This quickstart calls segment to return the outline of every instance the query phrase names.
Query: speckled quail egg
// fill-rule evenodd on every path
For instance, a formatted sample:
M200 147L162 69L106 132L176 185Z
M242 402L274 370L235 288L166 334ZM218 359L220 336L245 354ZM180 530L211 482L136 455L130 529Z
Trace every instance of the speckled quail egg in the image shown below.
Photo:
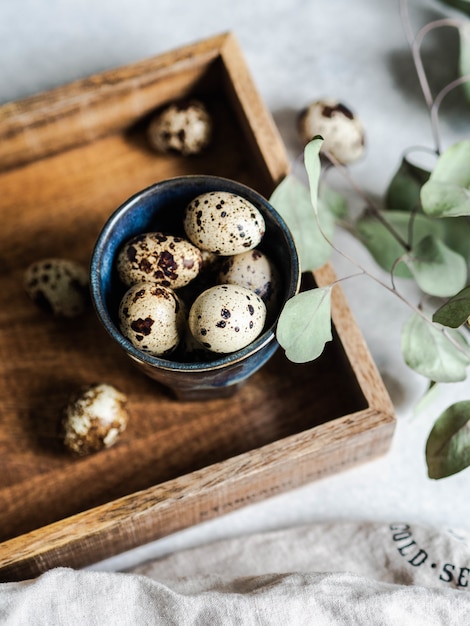
M252 249L258 245L264 235L265 229L264 219L259 210L250 202L239 195L223 191L214 191L200 195L191 201L185 209L183 225L187 236L193 244L204 250L210 251L220 255L234 255Z
M122 298L119 308L119 321L121 332L136 348L155 356L165 355L173 351L178 344L184 331L185 321L185 311L177 295L170 289L163 286L147 282L142 282L131 286Z
M149 143L156 151L164 153L172 151L178 152L185 156L198 154L210 144L213 130L212 119L204 104L197 100L171 103L157 114L151 121L147 131Z
M218 282L222 284L233 284L245 287L255 292L265 303L268 308L276 302L279 286L279 275L276 269L267 256L257 248L240 254L227 257L223 262L218 277Z
M188 321L190 330L195 339L210 351L218 353L230 353L243 348L256 339L263 329L266 317L266 308L260 297L248 289L234 285L216 285L202 293L194 302L190 310Z
M89 304L88 271L80 264L71 260L60 258L48 258L32 263L26 270L24 276L24 288L32 300L41 308L57 316L71 318L82 314Z
M127 396L109 384L101 383L87 386L74 393L64 410L62 425L63 442L66 448L75 455L84 456L112 446L126 427L128 422L127 401Z
M330 152L340 163L347 164L356 161L363 155L365 143L363 126L360 121L349 108L336 100L326 99L313 102L300 113L298 120L298 128L302 143L307 144L315 135L321 135L324 140L321 148L322 152Z
M126 242L118 255L116 264L119 276L123 283L128 287L139 282L147 281L156 283L176 289L190 283L198 274L202 265L202 256L200 250L184 238L158 232L150 232L137 235Z

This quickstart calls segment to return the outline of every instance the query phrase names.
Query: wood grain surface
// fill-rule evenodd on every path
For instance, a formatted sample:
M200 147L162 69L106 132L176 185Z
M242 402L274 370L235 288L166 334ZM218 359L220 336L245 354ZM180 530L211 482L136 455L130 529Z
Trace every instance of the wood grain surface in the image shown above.
M234 36L222 35L161 56L83 80L38 96L0 107L0 203L2 222L0 237L0 581L30 577L58 565L81 566L382 454L389 446L394 426L393 410L381 380L339 287L333 289L334 340L316 362L303 365L288 363L280 350L233 398L199 402L177 402L163 388L137 371L101 328L92 310L76 320L55 320L35 307L23 289L23 273L29 264L44 257L66 257L88 264L97 235L109 214L130 195L156 181L180 174L215 174L239 180L267 196L288 171L287 159L276 129L253 84ZM89 382L108 382L128 394L131 421L127 430L114 447L87 458L73 459L63 449L58 434L58 419L70 392ZM190 94L204 99L215 119L215 140L206 154L193 158L156 154L148 148L144 132L150 113L165 103ZM335 279L329 265L303 280L326 284Z

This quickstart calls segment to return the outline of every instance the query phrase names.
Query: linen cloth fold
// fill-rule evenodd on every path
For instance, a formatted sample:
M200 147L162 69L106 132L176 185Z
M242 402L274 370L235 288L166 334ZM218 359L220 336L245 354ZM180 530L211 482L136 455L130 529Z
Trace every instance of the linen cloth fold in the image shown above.
M398 522L388 524L366 523L317 524L223 540L176 553L138 566L125 572L77 571L67 568L56 568L32 581L0 584L0 623L8 626L27 625L151 625L155 624L200 625L302 624L328 625L367 624L389 626L470 624L470 538L466 534Z

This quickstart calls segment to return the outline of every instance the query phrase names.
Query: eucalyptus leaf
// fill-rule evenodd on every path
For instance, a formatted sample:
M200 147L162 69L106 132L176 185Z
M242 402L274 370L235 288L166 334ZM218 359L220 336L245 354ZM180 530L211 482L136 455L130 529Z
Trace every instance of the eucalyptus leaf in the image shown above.
M395 173L390 182L385 195L385 205L388 210L395 210L411 212L417 210L420 206L420 191L422 186L429 178L430 172L411 163L404 157L398 169Z
M461 291L451 298L436 311L433 316L433 321L448 327L457 328L467 321L470 316L470 286L465 286Z
M319 189L318 201L319 203L319 211L321 214L321 210L327 210L337 219L342 219L346 217L348 213L348 210L346 198L340 193L325 185L321 185Z
M440 220L443 230L443 240L446 244L446 245L466 259L467 263L470 262L470 220L466 217L457 217Z
M429 410L435 402L441 391L441 386L433 381L430 381L428 389L418 401L413 408L413 416L418 417Z
M286 302L277 323L277 340L284 349L288 359L296 363L302 363L314 360L323 352L326 343L332 339L331 322L331 295L332 285L299 293Z
M318 191L321 172L321 167L320 150L323 143L323 138L320 136L316 136L304 147L304 163L308 178L312 205L316 213L318 209Z
M299 256L301 266L303 271L313 270L323 265L331 255L332 248L323 235L322 230L330 239L334 232L334 219L330 211L321 204L318 208L318 218L313 209L309 190L303 183L292 175L288 175L276 188L271 196L270 201L272 205L284 219L290 230L294 239ZM319 221L321 225L320 231Z
M421 199L423 210L427 215L436 218L466 216L470 215L470 194L469 190L454 183L450 183L433 180L429 180L423 187L421 191Z
M356 231L357 235L376 261L384 269L390 272L398 258L402 257L406 252L403 246L373 214L364 214L356 223ZM385 219L404 241L408 242L410 229L412 228L414 245L416 245L427 236L432 235L440 237L444 231L440 221L433 220L421 214L413 215L404 211L388 211L383 214ZM410 278L412 274L404 262L400 262L395 269L395 276Z
M470 466L470 401L460 401L448 407L437 419L429 435L426 446L426 459L429 478L438 479L450 476L459 472Z
M429 379L438 382L458 382L466 379L466 369L470 363L470 354L468 345L462 334L456 330L447 330L448 335L461 349L452 343L438 327L425 320L419 314L414 314L407 321L402 329L401 346L403 356L408 366Z
M438 159L429 179L422 187L420 196L423 212L432 217L454 217L470 215L470 169L468 165L470 161L470 141L461 141L448 148Z
M459 72L460 76L465 76L470 74L470 21L464 21L459 28L460 45L459 66ZM463 85L464 92L467 99L470 99L470 84L467 80ZM466 5L466 12L470 13L470 2L465 2L464 0L460 0L460 4Z
M433 235L428 235L419 242L405 258L406 263L420 288L427 294L439 297L447 297L453 295L465 286L467 278L467 263L463 257L449 248Z
M463 187L468 187L470 184L470 173L468 165L470 156L470 140L464 140L454 144L441 154L436 163L430 176L430 180L438 180L446 182L451 182Z

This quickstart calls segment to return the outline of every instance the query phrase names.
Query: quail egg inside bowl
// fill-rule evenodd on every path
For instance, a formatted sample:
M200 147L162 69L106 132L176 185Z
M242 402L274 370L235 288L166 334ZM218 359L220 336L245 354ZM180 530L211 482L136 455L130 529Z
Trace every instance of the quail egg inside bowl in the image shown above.
M275 336L276 321L284 303L298 292L300 281L299 261L291 234L281 217L262 195L241 183L216 176L194 175L163 180L137 193L117 208L104 225L95 244L90 267L90 285L93 304L99 320L112 339L142 372L168 388L178 399L185 400L230 396L273 355L278 346ZM134 288L134 294L130 299L129 286L122 281L122 263L118 269L118 260L125 248L135 266L136 256L127 243L149 232L168 235L171 242L185 240L188 246L201 247L202 257L210 250L211 260L209 264L201 263L198 254L192 256L199 269L199 274L181 287L175 276L160 284L170 292L174 291L180 320L182 310L185 315L185 324L178 320L179 344L158 352L150 349L146 329L158 327L152 315L123 319L123 299L127 292L127 305L143 290L147 295L162 274L158 264L170 265L173 274L183 273L183 265L171 262L171 251L144 257L140 265L144 270L137 275L142 288ZM230 286L229 291L236 290L236 297L241 301L241 292L246 301L240 319L246 327L224 318L228 311L216 312L213 329L194 322L194 311L192 325L196 336L191 340L202 348L189 355L184 350L184 336L191 332L189 321L192 305L198 297L218 284L219 268L231 253L225 243L231 238L236 242L233 255L241 250L258 249L269 258L277 273L278 310L266 316L263 301L253 292L245 293L246 286ZM219 248L219 243L200 244L197 239L207 240L207 225L194 208L196 198L221 214L233 203L232 216L238 211L241 220L232 219L223 234L224 247ZM213 352L210 341L201 341L206 330L219 339ZM215 235L221 235L226 218L222 218ZM231 313L239 312L238 305L232 309L230 303L224 307ZM234 337L227 337L227 350L222 337L231 330ZM204 296L205 308L211 310L211 305ZM239 342L242 331L248 343ZM249 215L256 225L246 223ZM148 348L141 350L139 341ZM134 330L126 332L134 323ZM147 278L151 285L145 287Z

